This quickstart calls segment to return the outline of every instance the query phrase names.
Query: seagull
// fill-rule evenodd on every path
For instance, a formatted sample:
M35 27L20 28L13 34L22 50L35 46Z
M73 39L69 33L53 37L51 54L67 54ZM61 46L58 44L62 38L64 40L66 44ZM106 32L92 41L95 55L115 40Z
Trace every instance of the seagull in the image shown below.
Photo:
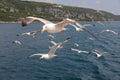
M107 30L102 30L101 33L106 32L110 32L116 35L118 35L118 33L112 30L106 29Z
M91 52L79 50L74 48L71 48L72 51L75 51L79 53L89 53Z
M78 43L74 43L74 45L78 47L80 45Z
M69 38L65 38L67 39L61 42L57 43L57 45L52 46L50 50L47 54L44 54L40 53L31 55L30 57L36 56L40 56L40 59L50 59L56 57L58 55L55 55L55 51L60 47L58 46L63 46L65 43L69 41L70 37L67 37Z
M93 50L95 51L91 51L91 52L96 54L98 58L99 57L100 57L104 54L97 50Z
M60 22L56 23L56 24L50 21L46 20L42 18L33 17L29 16L30 17L26 17L26 18L22 20L22 25L23 27L26 26L35 20L37 20L43 22L45 24L42 28L41 32L48 31L46 32L52 33L56 33L63 32L68 29L63 26L65 26L69 24L76 24L76 21L72 19L67 18L64 20Z
M25 35L35 37L35 35L36 35L38 31L33 31L29 32L23 33L20 35Z
M22 43L20 41L16 40L15 40L11 43L14 43L18 45L22 45Z
M95 39L89 36L88 39L93 40Z

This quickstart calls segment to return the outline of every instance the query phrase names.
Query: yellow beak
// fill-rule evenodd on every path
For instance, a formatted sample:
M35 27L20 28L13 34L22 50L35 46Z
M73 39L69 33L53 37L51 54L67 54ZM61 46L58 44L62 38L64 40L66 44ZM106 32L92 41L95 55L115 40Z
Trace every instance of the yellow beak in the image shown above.
M45 29L42 29L41 32L45 32Z

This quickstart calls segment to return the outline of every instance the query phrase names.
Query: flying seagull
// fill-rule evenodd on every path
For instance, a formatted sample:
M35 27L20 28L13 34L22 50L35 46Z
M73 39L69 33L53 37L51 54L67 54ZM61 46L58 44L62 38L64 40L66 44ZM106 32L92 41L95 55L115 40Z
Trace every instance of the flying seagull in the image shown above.
M91 52L96 54L97 57L101 57L103 54L103 53L97 50L93 50L95 51L91 51Z
M63 32L68 29L63 26L65 26L70 24L74 24L77 22L75 20L67 18L64 20L60 22L56 23L54 23L50 21L46 20L42 18L32 17L26 17L26 18L22 20L22 25L23 27L26 26L32 22L36 20L44 23L45 24L42 28L41 32L48 31L46 32L52 33L56 33Z
M30 32L26 32L21 34L21 35L25 35L35 37L35 35L38 34L36 33L40 31L32 31Z
M78 43L74 43L74 45L78 47L80 45Z
M112 30L106 29L107 30L102 30L101 33L106 32L110 32L116 35L118 35L118 33Z
M15 39L12 43L19 45L23 45L22 44L20 41L16 40Z
M56 57L58 55L55 55L55 51L60 47L58 46L63 46L65 43L69 41L70 37L67 37L69 38L65 38L67 39L61 42L57 43L57 45L52 46L50 50L47 54L44 54L40 53L31 55L30 57L35 56L40 56L40 59L50 59Z
M79 53L89 53L91 52L79 50L74 48L71 48L72 51L75 51Z

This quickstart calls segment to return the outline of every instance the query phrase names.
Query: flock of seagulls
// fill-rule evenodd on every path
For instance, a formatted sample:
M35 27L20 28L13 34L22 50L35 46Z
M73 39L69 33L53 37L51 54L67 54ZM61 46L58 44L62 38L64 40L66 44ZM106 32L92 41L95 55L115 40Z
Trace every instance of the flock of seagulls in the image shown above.
M67 18L64 20L60 22L56 23L54 23L45 19L41 18L33 17L29 16L31 17L27 17L22 20L21 25L24 27L36 20L41 22L45 24L43 25L41 30L32 31L30 32L26 32L16 36L20 36L21 35L21 36L25 35L35 37L35 35L39 32L43 33L43 32L47 31L48 33L52 33L49 35L48 35L50 43L54 44L53 45L52 47L49 47L50 51L49 52L44 54L45 53L41 53L33 54L29 57L38 56L40 56L40 59L49 59L53 58L57 56L55 53L56 50L59 49L63 48L63 45L68 42L71 38L71 37L66 38L65 40L61 42L56 42L52 40L56 38L52 35L53 34L58 33L62 33L60 32L65 33L63 32L67 30L66 25L71 25L75 28L76 32L83 31L89 32L87 33L89 34L96 39L98 39L91 31L86 28L86 26L94 26L96 25L86 24L83 25L72 19ZM104 53L97 50L87 51L78 50L80 49L71 48L71 52L72 51L79 53L85 53L89 54L93 53L97 55L97 57L101 57L103 54ZM108 29L106 30L101 31L101 33L106 32L110 32L116 35L118 35L118 33L114 31ZM14 41L13 42L13 43L18 45L22 45L22 43L20 41L16 40ZM81 45L78 43L74 43L75 46L78 47ZM94 40L93 38L90 40Z

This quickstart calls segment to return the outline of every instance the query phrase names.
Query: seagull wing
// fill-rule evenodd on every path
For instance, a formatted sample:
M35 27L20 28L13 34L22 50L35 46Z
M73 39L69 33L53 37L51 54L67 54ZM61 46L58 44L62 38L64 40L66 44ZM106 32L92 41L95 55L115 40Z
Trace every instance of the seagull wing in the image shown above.
M54 55L55 51L57 50L59 45L54 45L54 47L53 45L48 53L48 55Z
M72 24L76 23L76 21L68 18L62 21L57 23L56 26L57 27L64 27L65 25Z
M26 26L35 20L37 20L44 23L44 24L53 23L49 21L42 18L32 17L26 17L26 18L22 20L22 26Z
M76 51L79 52L79 50L77 49L71 48L72 51Z
M50 41L53 45L57 45L58 44L54 41Z
M37 54L33 54L28 57L31 57L36 56L40 56L44 54L39 53Z
M59 44L59 46L63 46L65 43L69 41L70 38L71 40L71 37L67 37L69 38L65 38L67 39L61 42L57 44Z
M54 55L55 51L60 47L57 46L62 46L71 38L69 37L67 38L65 38L67 39L63 41L56 44L57 45L52 46L49 52L48 51L48 55Z

